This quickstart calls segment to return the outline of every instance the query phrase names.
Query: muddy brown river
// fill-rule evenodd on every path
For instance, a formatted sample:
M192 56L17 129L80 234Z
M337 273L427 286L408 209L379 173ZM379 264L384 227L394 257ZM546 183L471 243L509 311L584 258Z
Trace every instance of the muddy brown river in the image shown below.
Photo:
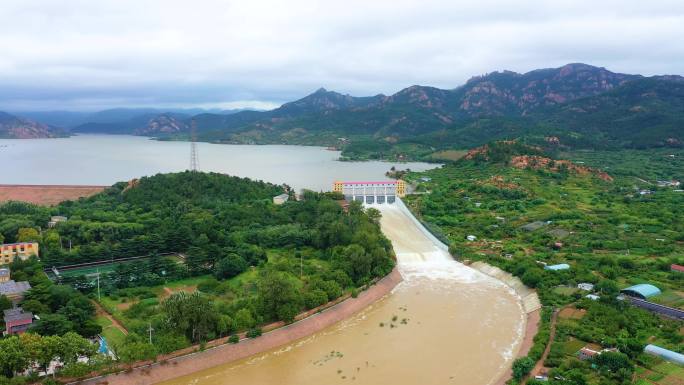
M524 312L519 299L511 289L498 281L456 262L425 235L411 219L396 206L385 205L382 209L382 230L392 240L397 256L399 268L404 280L392 293L357 315L309 337L271 351L165 382L169 385L214 385L263 385L380 384L409 385L446 384L485 385L494 383L508 368L519 347L525 324Z

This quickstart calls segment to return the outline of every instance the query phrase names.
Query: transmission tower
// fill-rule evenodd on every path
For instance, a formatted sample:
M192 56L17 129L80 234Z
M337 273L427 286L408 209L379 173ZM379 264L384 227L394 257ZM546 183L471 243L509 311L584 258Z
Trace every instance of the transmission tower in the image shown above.
M199 171L199 165L197 151L197 143L196 123L195 119L192 119L191 128L191 145L190 166L190 170L194 172Z

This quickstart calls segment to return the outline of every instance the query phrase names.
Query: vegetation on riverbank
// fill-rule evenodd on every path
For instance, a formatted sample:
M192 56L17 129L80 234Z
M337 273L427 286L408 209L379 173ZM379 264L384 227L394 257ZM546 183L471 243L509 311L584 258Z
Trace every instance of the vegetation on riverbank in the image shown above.
M408 205L438 235L449 242L452 253L461 260L482 260L515 274L527 285L537 289L548 320L551 308L559 308L571 304L578 317L560 317L550 354L544 364L550 371L549 383L578 384L615 384L630 383L635 372L654 369L661 361L643 353L644 344L652 343L677 351L684 351L681 322L664 319L615 299L619 289L638 283L652 283L664 292L651 300L675 307L684 307L684 274L669 271L671 263L684 263L684 194L672 186L658 187L657 180L684 180L684 151L666 150L564 153L560 156L577 161L570 164L558 159L546 159L539 149L508 142L491 144L483 149L473 151L462 160L431 171L409 174L408 179L429 193L407 197ZM577 359L577 350L586 345L600 348L618 348L613 361L594 360L595 370L590 362ZM540 356L549 334L539 338L528 356L535 362ZM584 297L588 292L577 289L578 283L591 283L600 300L594 301ZM568 263L571 269L559 271L544 270L544 264ZM529 363L522 360L515 367L530 370Z
M7 240L13 241L27 233L41 244L41 262L31 261L33 274L59 292L69 290L92 307L84 295L98 301L127 329L128 334L111 342L121 360L128 362L147 359L198 343L245 330L257 337L260 325L275 321L291 322L297 314L333 300L390 272L394 265L392 246L380 231L377 212L352 203L345 211L335 195L306 192L300 201L291 200L281 206L272 204L272 196L283 193L284 187L218 174L186 173L162 174L112 186L99 195L73 202L65 202L52 209L14 202L0 206L0 231ZM85 269L82 275L64 274L57 285L50 283L42 272L42 267L125 258L139 255L150 257L115 264L94 273ZM70 219L42 232L25 230L41 227L55 214L65 215ZM45 324L53 326L56 308L35 309ZM100 332L93 308L85 318ZM39 283L27 294L30 301L42 290ZM171 252L180 253L184 258L165 255ZM12 272L21 270L15 262Z

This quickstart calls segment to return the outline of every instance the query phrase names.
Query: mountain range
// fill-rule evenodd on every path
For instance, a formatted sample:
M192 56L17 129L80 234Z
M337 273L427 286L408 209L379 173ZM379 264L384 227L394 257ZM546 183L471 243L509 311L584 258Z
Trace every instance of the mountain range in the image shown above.
M65 134L57 128L48 126L48 125L31 120L19 117L0 111L0 138L17 138L21 139L48 138L62 136Z
M312 144L344 147L350 154L356 150L379 151L410 146L434 149L471 147L497 139L524 138L531 141L548 141L564 146L593 148L626 147L679 146L684 142L684 78L673 75L649 77L611 72L607 69L574 62L558 68L541 69L521 74L509 71L495 72L472 78L454 90L415 85L388 96L355 97L321 89L303 98L269 111L242 111L231 113L204 112L199 114L154 111L142 113L120 120L83 123L71 128L72 132L120 133L175 138L187 138L191 119L195 120L200 140L225 143L267 143Z

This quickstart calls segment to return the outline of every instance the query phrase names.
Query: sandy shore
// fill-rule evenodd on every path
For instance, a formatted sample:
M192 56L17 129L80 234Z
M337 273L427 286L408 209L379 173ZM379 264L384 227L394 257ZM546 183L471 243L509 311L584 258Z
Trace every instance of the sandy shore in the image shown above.
M104 190L107 186L68 185L67 185L0 185L0 203L7 201L20 201L27 202L39 205L55 205L66 200L75 200L82 197L88 197L96 194Z
M350 298L328 309L297 322L271 331L256 339L246 339L237 344L225 344L225 339L218 341L223 343L213 348L200 352L187 354L176 358L160 357L159 362L138 367L126 372L99 377L78 382L78 384L123 385L141 385L152 384L186 375L240 359L284 345L313 334L348 318L361 311L391 292L402 280L401 274L395 269L390 274L363 292L356 298ZM187 353L191 352L194 348L188 348Z

